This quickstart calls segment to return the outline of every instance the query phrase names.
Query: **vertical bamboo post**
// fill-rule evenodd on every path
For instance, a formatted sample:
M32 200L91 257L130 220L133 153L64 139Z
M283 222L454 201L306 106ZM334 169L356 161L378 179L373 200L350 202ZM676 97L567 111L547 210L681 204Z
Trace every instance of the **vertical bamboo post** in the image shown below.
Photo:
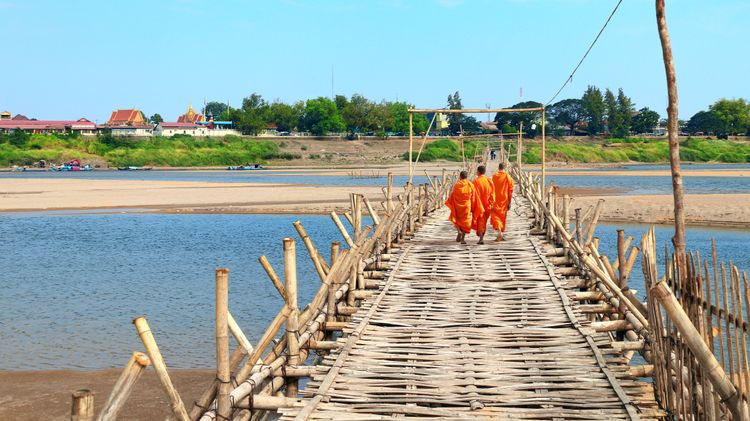
M72 395L71 421L94 421L94 395L92 391L88 389L77 389Z
M570 196L566 194L563 196L562 211L562 218L565 229L569 231L570 227L570 207L571 203Z
M542 107L542 114L541 129L542 133L541 150L541 185L542 191L544 191L546 182L546 143L545 122L546 112L544 107Z
M173 384L167 370L167 368L151 330L144 316L139 316L133 320L133 322L155 370L161 385L167 396L173 413L178 421L189 421L190 419L180 396Z
M576 210L575 208L576 224L576 239L579 244L581 243L582 239L582 235L581 214L581 208L577 208Z
M144 354L140 352L134 352L125 368L115 384L96 421L115 421L120 410L127 400L131 392L133 386L137 381L150 363L149 358Z
M617 249L618 257L619 287L623 290L626 286L626 279L624 275L625 268L626 264L626 255L624 235L624 230L618 228L617 233Z
M225 420L231 416L232 408L232 404L229 397L232 387L230 382L229 351L228 324L228 276L229 270L225 268L217 268L215 274L215 282L216 286L215 297L215 311L216 321L215 326L216 348L216 359L218 387L217 402L217 415Z
M288 365L300 365L300 354L298 336L299 311L297 297L297 282L295 241L291 238L283 238L285 283L286 299L287 305L291 310L286 323L286 334L288 350ZM287 381L286 397L296 398L298 393L298 378L290 378Z
M413 173L413 165L412 161L413 159L412 155L413 151L413 113L410 109L409 114L409 182L412 183Z
M332 241L331 244L330 266L331 267L333 267L337 259L338 259L340 246L340 242L336 241Z
M392 212L393 214L392 186L393 188L393 174L389 171L386 192L386 205L388 217L393 217ZM386 233L386 252L389 253L391 252L392 244L393 240L392 235L392 229L388 229Z
M676 74L673 57L670 37L667 24L665 9L665 0L656 0L655 5L656 9L657 25L661 43L666 77L668 96L668 129L669 151L674 200L675 230L673 241L678 262L678 268L683 272L679 275L683 277L685 266L685 226L683 181L681 173L680 150L678 135L679 128L678 115L678 92L676 80Z
M520 122L517 142L516 155L517 166L519 169L519 171L522 170L522 163L521 154L522 142L523 122Z

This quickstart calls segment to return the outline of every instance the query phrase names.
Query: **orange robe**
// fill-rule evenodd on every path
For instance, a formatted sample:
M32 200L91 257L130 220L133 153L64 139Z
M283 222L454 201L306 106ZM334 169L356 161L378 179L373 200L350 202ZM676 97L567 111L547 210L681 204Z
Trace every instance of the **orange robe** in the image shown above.
M491 217L491 223L494 229L500 231L504 231L506 225L507 211L511 201L514 185L512 178L508 174L503 171L498 171L493 175L492 180L494 187L495 200L493 205Z
M449 219L454 225L458 229L465 233L471 232L473 220L473 215L481 215L484 211L477 193L472 183L467 180L459 180L455 185L450 196L446 202L447 207L451 210Z
M491 214L495 196L494 187L490 179L484 175L479 175L473 182L484 211L481 215L475 215L472 228L476 231L477 235L481 235L486 232L487 222Z

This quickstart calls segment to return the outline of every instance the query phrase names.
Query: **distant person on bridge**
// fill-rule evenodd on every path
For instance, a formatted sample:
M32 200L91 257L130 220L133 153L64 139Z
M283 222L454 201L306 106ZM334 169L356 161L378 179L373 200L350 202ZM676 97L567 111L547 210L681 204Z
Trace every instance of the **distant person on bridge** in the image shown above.
M466 245L465 235L471 231L474 222L474 218L485 213L474 185L468 179L468 173L462 170L459 176L459 180L453 188L452 192L446 203L451 212L449 218L458 232L456 241Z
M492 208L491 221L492 226L498 233L496 241L503 241L503 236L502 234L506 226L507 211L511 208L511 201L514 185L512 178L504 171L505 167L504 163L500 163L498 171L493 175L492 180L494 187L494 203Z
M491 214L495 195L494 188L492 181L485 175L486 171L486 167L483 164L477 167L477 176L473 183L483 208L483 213L479 215L474 215L473 228L479 237L478 245L484 244L484 238L487 227L487 221Z

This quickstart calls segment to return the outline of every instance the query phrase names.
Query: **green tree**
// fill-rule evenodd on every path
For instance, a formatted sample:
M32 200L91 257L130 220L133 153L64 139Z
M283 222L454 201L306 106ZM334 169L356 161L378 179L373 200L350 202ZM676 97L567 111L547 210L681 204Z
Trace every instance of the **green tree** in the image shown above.
M588 133L591 137L599 134L603 131L604 125L604 117L606 109L601 91L594 86L588 86L581 99L582 112L585 119L588 124Z
M20 129L14 129L8 136L8 140L10 144L16 147L20 148L25 146L30 139L30 135L26 132Z
M149 119L152 124L157 125L163 122L164 121L160 114L156 113L149 118Z
M449 113L448 116L448 121L449 125L448 129L451 134L457 134L461 132L462 125L464 114L460 113ZM459 110L463 109L463 107L458 90L453 95L449 95L447 101L448 105L448 109L455 110Z
M633 101L625 95L623 89L619 88L616 102L617 116L617 124L614 128L614 133L611 129L610 132L616 137L623 138L628 136L632 122L632 117L634 110Z
M349 101L347 97L343 95L336 95L334 99L334 101L339 112L343 112L346 107L349 103Z
M728 99L720 99L708 108L722 123L721 134L728 134L735 135L745 133L750 127L750 104L745 99L741 98L732 100Z
M530 127L540 119L540 113L535 111L536 112L498 112L495 117L495 122L499 128L507 125L512 127L517 131L520 123L523 123L524 132L530 132L535 131ZM525 101L513 105L509 109L539 108L544 104L534 101Z
M373 103L363 96L358 94L354 94L346 105L341 113L347 128L350 133L366 132L377 127L374 113L375 107Z
M605 111L607 132L609 133L611 137L615 136L614 134L622 124L620 117L617 101L617 99L614 94L610 89L606 89L604 96Z
M392 124L389 129L391 131L405 136L409 134L409 114L408 110L414 106L404 102L393 102L388 105L392 120ZM426 132L429 125L429 122L424 114L413 114L413 119L412 124L414 135L421 135Z
M207 118L212 115L216 121L219 116L223 113L228 110L228 106L222 102L211 101L206 104L204 112Z
M314 135L319 136L334 132L341 132L346 129L346 125L337 108L335 102L325 97L319 97L319 98L308 100L305 104L304 112L300 120L300 123L303 129L310 132Z
M721 135L726 133L722 131L724 125L723 121L712 111L700 111L692 116L688 122L686 128L688 132L693 134L701 132L705 134L712 133L716 135Z
M298 104L291 105L281 102L274 102L269 106L268 113L269 122L275 123L279 131L289 132L293 130L298 126L301 115L302 115L303 107Z
M266 128L268 119L268 105L260 94L254 93L248 97L244 98L242 103L242 107L236 116L235 125L243 134L250 135L257 135Z
M576 125L584 118L581 99L571 98L573 99L564 99L548 107L546 111L548 117L556 124L567 127L570 131L571 134L575 134Z
M631 129L634 133L642 134L643 133L652 133L654 129L659 123L660 117L658 113L645 107L638 111L638 113L632 118Z

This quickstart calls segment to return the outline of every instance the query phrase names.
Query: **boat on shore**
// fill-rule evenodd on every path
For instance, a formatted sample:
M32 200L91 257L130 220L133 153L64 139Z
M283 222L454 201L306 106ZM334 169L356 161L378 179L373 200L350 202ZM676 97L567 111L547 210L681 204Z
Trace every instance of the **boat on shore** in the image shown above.
M152 169L152 167L144 167L132 166L128 166L126 167L117 167L117 170L124 171L148 171Z
M227 170L260 170L265 169L262 165L258 164L246 164L248 165L232 166L227 167Z

